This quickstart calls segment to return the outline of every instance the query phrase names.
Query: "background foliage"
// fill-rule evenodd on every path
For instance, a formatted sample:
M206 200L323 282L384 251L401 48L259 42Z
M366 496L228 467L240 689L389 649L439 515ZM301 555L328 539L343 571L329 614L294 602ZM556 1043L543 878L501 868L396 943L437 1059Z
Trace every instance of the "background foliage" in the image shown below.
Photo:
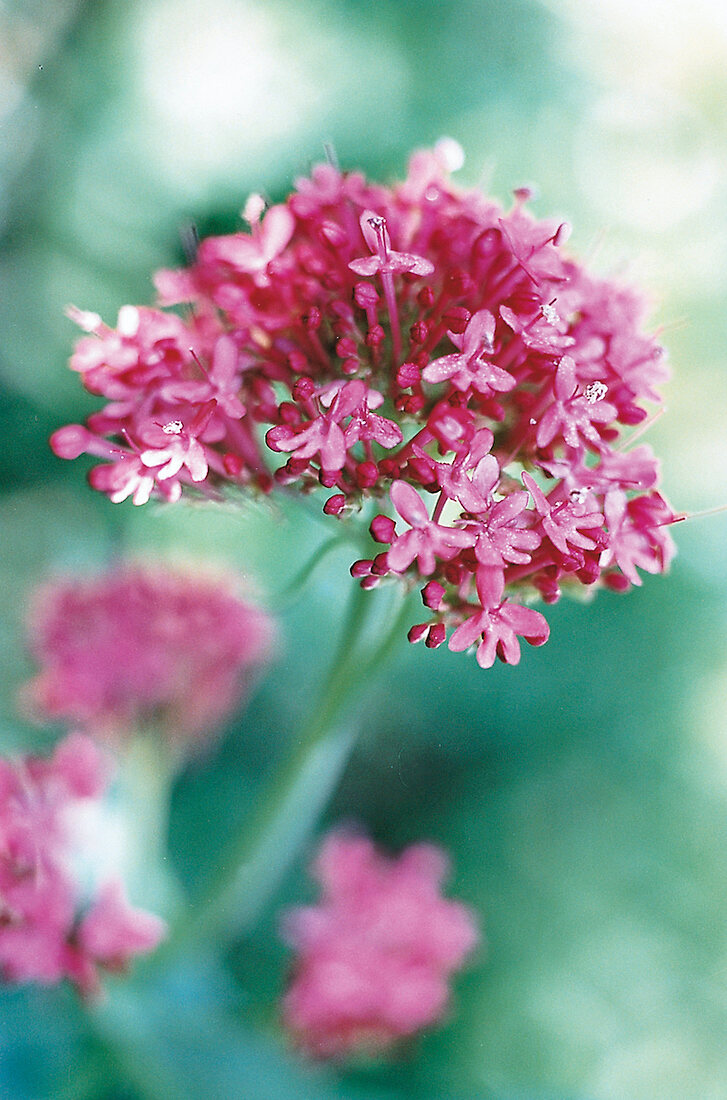
M463 177L503 199L522 182L538 184L537 215L565 215L575 226L571 246L603 272L619 272L649 287L674 367L666 415L650 432L673 506L692 511L726 501L727 19L719 4L580 0L296 0L7 0L0 4L0 403L2 512L0 740L6 752L49 740L18 718L13 697L29 667L22 648L22 615L30 588L51 569L96 567L123 552L200 556L234 564L270 602L318 543L317 519L255 505L242 510L113 506L85 489L80 465L56 461L45 444L49 431L94 407L65 365L74 333L62 310L69 301L113 319L120 304L151 299L150 271L182 260L178 229L193 220L202 234L236 228L244 197L254 188L278 201L331 141L342 164L385 179L402 172L410 149L450 134L467 149ZM0 996L0 1096L71 1098L223 1097L358 1100L547 1098L718 1100L725 1095L727 1007L727 630L723 516L678 528L680 555L668 579L651 579L626 598L603 592L590 607L563 603L550 610L551 641L520 664L483 673L463 656L402 646L360 710L364 736L324 819L359 819L388 847L428 837L452 849L454 892L481 912L488 944L458 982L451 1019L399 1061L380 1068L311 1068L296 1061L278 1035L275 1003L288 964L275 932L280 906L309 897L304 855L297 856L256 924L218 960L190 953L160 973L140 965L132 982L111 982L107 1004L89 1021L68 990L6 989ZM171 823L171 855L190 892L200 889L264 778L283 755L313 695L349 584L346 555L331 554L297 602L281 610L284 645L247 712L232 722L219 751L189 767L176 786Z

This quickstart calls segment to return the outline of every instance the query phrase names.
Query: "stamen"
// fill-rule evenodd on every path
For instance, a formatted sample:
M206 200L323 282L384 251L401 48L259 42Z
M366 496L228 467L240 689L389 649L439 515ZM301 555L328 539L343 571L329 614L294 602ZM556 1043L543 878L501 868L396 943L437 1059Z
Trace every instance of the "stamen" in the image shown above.
M385 266L389 253L389 243L385 217L375 216L368 219L368 224L373 228L377 238L379 258L382 262L382 268L380 272L385 300L389 314L394 364L398 365L401 355L402 346L399 319L392 272L386 270Z
M671 523L675 523L711 516L722 512L727 511L727 503L696 512L686 513L676 513L671 520L659 525L667 525Z
M623 441L618 447L614 448L615 451L620 452L632 446L653 424L657 422L666 411L666 407L664 406L642 423L639 427L628 439Z
M441 490L432 514L432 522L438 523L444 508L449 498L443 489Z
M194 349L190 346L188 350L193 360L205 377L209 380L209 375L208 371L205 367L197 354Z
M340 171L339 161L333 143L327 141L323 143L324 153L327 163L337 171Z
M541 307L541 313L550 324L557 325L560 319L558 314L554 307L555 300L554 298L551 302L543 304Z
M190 222L181 226L179 230L180 239L187 263L190 267L196 262L200 241L198 230L195 222Z
M386 227L386 220L380 216L374 216L368 219L368 223L373 229L377 237L379 258L384 262L388 257L388 245Z

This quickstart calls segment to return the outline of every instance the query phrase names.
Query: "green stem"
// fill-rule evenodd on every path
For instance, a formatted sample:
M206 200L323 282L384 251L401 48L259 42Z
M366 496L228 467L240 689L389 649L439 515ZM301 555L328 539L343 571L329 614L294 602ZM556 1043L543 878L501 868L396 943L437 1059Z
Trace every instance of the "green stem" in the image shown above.
M87 1029L93 1040L100 1045L106 1059L110 1058L115 1065L119 1080L127 1089L130 1084L142 1100L175 1100L179 1095L179 1082L175 1073L170 1071L159 1054L154 1035L148 1033L142 1011L132 995L120 996L118 989L103 1002L89 1007L86 1012ZM90 1095L97 1096L102 1095L97 1092Z
M171 755L160 733L152 730L141 730L129 741L119 767L119 786L126 808L127 838L131 855L131 865L126 874L126 885L135 903L151 908L167 917L171 917L181 901L181 889L172 872L168 859L168 819L171 787L175 768Z
M163 955L185 943L192 934L222 935L226 930L238 933L251 925L275 888L298 849L312 829L337 782L355 744L357 729L344 719L357 695L369 684L372 675L401 637L408 610L405 599L393 624L380 641L367 645L364 627L373 602L372 596L357 585L354 589L336 655L317 706L296 739L291 756L259 794L253 810L190 918L178 929Z
M342 535L338 534L331 537L320 546L305 564L285 587L279 597L271 608L274 613L286 607L289 602L299 595L304 586L311 577L318 566L329 553L341 546L351 542L350 534L346 532Z

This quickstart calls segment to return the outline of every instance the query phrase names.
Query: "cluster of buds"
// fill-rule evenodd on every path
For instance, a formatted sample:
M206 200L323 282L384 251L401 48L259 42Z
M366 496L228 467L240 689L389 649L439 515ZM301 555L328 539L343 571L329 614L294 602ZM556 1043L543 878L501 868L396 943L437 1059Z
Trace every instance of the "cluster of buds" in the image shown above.
M657 490L658 465L648 445L634 446L667 375L661 346L641 328L645 304L635 291L590 274L565 251L566 225L535 220L526 210L529 192L520 189L510 210L450 182L458 147L447 141L413 155L405 181L389 189L323 163L282 204L269 207L253 195L243 211L250 230L204 240L189 267L156 275L161 308L123 307L115 329L94 314L71 311L85 332L70 362L89 390L110 400L86 425L69 425L54 433L52 447L64 459L87 453L105 461L90 471L91 484L115 500L178 499L184 490L218 498L232 487L329 489L324 512L342 518L373 499L372 538L389 549L353 564L352 575L368 588L391 574L420 586L430 617L410 631L410 639L460 650L476 645L479 664L519 660L519 637L540 645L549 635L544 616L524 604L534 596L554 602L564 588L600 583L619 591L641 582L639 572L665 571L674 552L667 526L677 518ZM184 306L182 315L163 307Z
M448 863L442 850L430 844L413 845L395 859L380 854L367 837L334 832L325 839L312 870L323 891L317 904L290 910L284 917L283 933L296 954L290 985L283 1001L283 1022L299 1047L315 1058L339 1058L357 1053L378 1054L440 1020L449 1000L449 977L461 967L479 939L474 917L464 904L442 897L441 890Z
M41 671L24 687L24 701L34 716L43 721L60 721L118 745L138 731L155 729L173 750L186 750L207 739L241 701L255 671L270 654L274 627L266 613L239 598L233 578L159 565L123 563L95 576L65 578L44 583L34 593L28 625L29 644Z
M100 968L113 971L125 969L132 958L155 948L165 932L164 922L152 914L129 906L121 880L112 878L88 890L74 863L82 856L74 820L80 807L100 801L107 783L108 763L90 738L78 733L66 736L49 759L29 755L14 761L0 759L0 976L10 983L33 981L49 985L68 977L85 995L98 991Z

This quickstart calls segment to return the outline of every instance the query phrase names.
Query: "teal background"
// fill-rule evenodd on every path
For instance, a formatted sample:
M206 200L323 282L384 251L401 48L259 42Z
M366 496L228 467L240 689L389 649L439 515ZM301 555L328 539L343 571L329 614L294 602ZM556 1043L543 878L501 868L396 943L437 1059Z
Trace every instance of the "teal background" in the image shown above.
M53 569L99 567L121 552L200 557L234 565L269 602L317 546L322 527L312 515L254 505L241 510L114 506L84 487L84 462L62 463L47 448L48 432L96 407L65 365L76 333L62 312L69 301L114 320L120 304L151 300L150 271L182 260L178 228L194 220L202 233L233 230L250 189L279 201L331 141L342 164L386 180L402 175L410 150L446 134L461 141L468 158L459 178L507 201L512 187L535 183L538 216L565 216L575 227L569 246L594 267L646 286L673 365L664 415L647 437L663 459L664 489L677 510L696 511L727 502L727 309L727 19L719 5L578 0L416 0L247 0L92 2L0 2L0 524L0 740L6 751L47 744L51 734L23 724L14 697L30 666L23 648L22 616L32 586ZM722 1100L727 1093L727 593L724 514L678 526L679 555L668 578L651 578L625 597L602 592L591 605L563 602L547 611L552 640L513 667L482 672L467 656L401 645L359 709L362 738L320 827L354 818L392 850L424 838L446 845L453 861L452 891L479 911L487 942L456 983L450 1017L391 1064L347 1070L299 1063L278 1032L275 1004L289 963L275 931L280 907L311 896L301 852L253 928L217 958L194 951L161 977L139 965L131 981L110 981L107 1008L93 1027L69 989L7 989L0 992L0 1095L16 1100L143 1100L160 1097L341 1100ZM175 787L170 834L171 858L191 893L200 888L314 699L350 582L346 552L327 557L298 601L281 611L281 649L246 712L233 718L218 751L190 766Z

